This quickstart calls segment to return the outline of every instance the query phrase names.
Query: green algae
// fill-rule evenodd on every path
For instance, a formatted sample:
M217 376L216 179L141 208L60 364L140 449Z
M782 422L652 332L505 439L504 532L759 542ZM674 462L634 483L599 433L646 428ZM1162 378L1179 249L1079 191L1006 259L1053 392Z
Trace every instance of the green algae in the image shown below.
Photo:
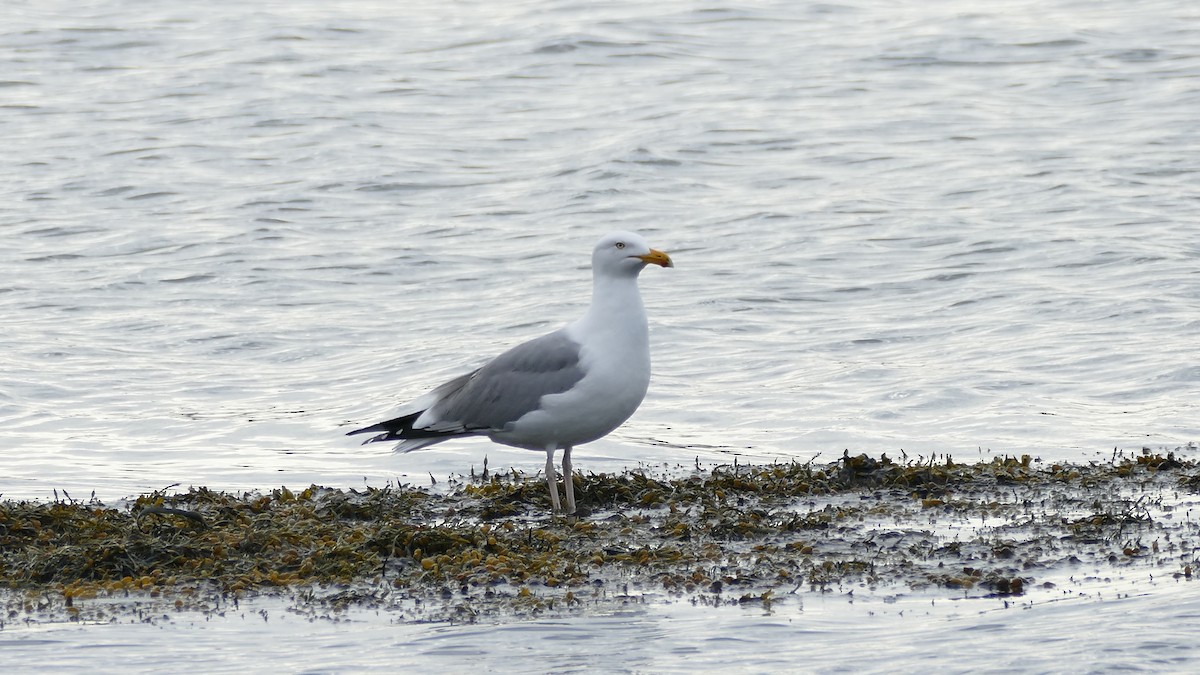
M1073 565L1133 568L1191 579L1200 545L1200 528L1185 507L1200 487L1200 467L1193 461L1149 452L1100 464L1042 464L1027 456L974 463L849 455L829 464L724 465L676 476L655 476L643 471L572 476L584 512L578 517L552 517L543 481L514 472L470 477L445 494L410 486L341 490L319 487L235 495L199 488L176 494L152 493L116 508L94 501L0 501L0 590L6 622L69 620L111 621L141 614L144 602L191 611L221 611L250 594L288 597L295 612L328 614L354 607L385 609L401 620L461 620L578 611L665 598L708 604L755 604L767 608L784 595L885 587L944 594L1019 596Z

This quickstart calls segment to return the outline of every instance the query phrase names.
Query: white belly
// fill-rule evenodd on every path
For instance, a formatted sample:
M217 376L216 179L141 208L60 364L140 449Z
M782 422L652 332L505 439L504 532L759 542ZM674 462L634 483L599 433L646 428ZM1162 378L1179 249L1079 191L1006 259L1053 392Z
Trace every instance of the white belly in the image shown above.
M568 391L543 397L539 409L521 417L507 430L491 434L492 441L529 449L544 449L551 444L560 447L584 444L605 436L626 421L637 409L647 392L650 375L649 352L645 332L630 335L602 335L611 344L613 340L624 341L620 349L596 349L584 344L581 350L581 362L587 375Z

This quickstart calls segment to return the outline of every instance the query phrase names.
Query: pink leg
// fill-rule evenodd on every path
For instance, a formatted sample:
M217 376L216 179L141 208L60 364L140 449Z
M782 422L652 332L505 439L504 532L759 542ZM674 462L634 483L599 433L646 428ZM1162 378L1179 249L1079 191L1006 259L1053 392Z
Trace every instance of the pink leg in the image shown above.
M556 445L548 445L546 449L547 456L545 472L552 503L552 511L559 514L562 510L561 503L558 494L555 466L553 460L554 453L556 449Z
M571 458L572 446L565 446L563 449L564 453L562 462L563 470L564 489L567 507L566 512L568 515L576 513L576 503L574 494L572 465Z

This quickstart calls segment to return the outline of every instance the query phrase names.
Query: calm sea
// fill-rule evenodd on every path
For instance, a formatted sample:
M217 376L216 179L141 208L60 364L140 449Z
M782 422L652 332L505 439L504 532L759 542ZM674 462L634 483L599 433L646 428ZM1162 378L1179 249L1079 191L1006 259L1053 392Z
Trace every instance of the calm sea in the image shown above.
M624 428L575 452L577 470L836 458L844 451L985 459L1007 453L1081 462L1147 446L1198 455L1200 403L1200 11L1187 0L871 2L364 1L214 2L11 0L0 11L0 490L4 498L53 498L53 490L112 500L175 484L230 490L425 482L490 464L537 472L539 455L474 440L400 457L341 435L512 345L571 321L588 303L591 245L609 229L634 229L676 258L675 270L648 269L640 281L651 321L654 374L646 403ZM457 637L482 642L528 631L530 655L560 645L584 664L650 672L671 662L596 660L642 629L609 616L566 626L580 636L547 642L532 623ZM724 613L718 622L651 607L648 620L714 631L814 631L788 639L819 642L859 636L841 613L816 626ZM730 642L747 670L779 671L760 643ZM943 617L953 629L986 641L1010 637ZM1170 622L1180 609L1150 592L1147 610ZM351 645L394 627L323 638ZM1081 616L1039 617L1062 632ZM73 644L97 633L72 629L55 639ZM915 659L909 665L943 669L955 663ZM1015 613L1001 621L1028 632Z

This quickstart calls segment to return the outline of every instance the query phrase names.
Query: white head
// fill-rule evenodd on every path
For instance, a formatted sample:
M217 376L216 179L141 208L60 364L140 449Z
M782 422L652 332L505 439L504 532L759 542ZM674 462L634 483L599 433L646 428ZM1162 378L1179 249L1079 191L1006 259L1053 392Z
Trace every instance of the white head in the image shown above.
M665 267L674 267L671 258L664 252L654 249L640 236L631 232L618 231L607 234L597 243L592 256L594 273L616 276L636 276L647 264L655 264Z

